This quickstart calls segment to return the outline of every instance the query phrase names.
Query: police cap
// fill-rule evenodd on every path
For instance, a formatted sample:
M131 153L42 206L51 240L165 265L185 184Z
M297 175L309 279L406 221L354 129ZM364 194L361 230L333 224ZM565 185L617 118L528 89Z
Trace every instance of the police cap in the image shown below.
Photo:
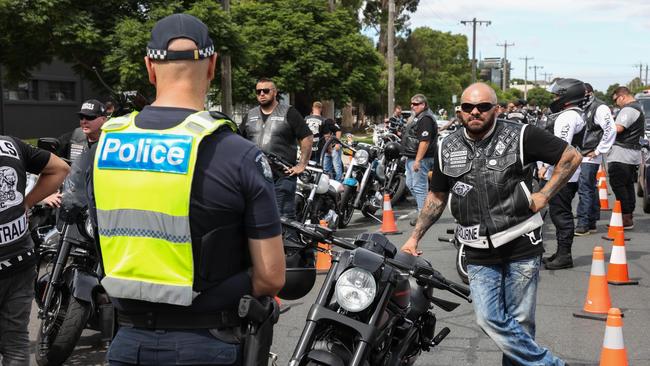
M158 21L154 26L151 32L151 38L147 45L147 55L150 59L157 60L197 60L209 57L215 53L213 42L209 36L209 32L207 27L202 21L195 17L188 14L173 14ZM197 44L197 49L184 51L169 51L168 46L171 41L180 38L185 38L193 41Z

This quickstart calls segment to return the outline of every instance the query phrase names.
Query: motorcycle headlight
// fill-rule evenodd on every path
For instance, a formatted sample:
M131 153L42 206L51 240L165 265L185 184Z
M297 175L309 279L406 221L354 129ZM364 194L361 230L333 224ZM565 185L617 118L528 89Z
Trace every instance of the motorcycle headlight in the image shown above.
M366 150L359 149L354 155L355 165L364 165L368 162L369 154Z
M367 308L373 301L375 297L377 289L375 280L371 273L366 270L358 268L353 268L344 272L338 279L335 288L337 303L344 309L351 312L360 312Z

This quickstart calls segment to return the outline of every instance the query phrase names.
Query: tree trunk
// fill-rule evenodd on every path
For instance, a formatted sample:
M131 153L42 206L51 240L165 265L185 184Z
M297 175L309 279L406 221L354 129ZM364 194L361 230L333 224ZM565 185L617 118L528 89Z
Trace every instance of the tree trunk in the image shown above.
M322 115L325 118L329 118L334 119L335 113L335 104L333 100L326 100L322 101L323 106Z
M352 130L354 126L354 117L352 111L352 104L348 102L343 108L342 111L342 129L347 132Z

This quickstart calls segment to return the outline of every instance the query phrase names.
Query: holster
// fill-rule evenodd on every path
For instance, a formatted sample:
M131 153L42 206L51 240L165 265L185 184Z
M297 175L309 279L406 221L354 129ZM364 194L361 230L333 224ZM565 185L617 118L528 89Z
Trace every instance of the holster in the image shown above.
M246 294L240 301L238 310L239 316L243 321L244 325L243 340L243 366L268 366L270 349L273 339L273 327L279 318L279 307L276 301L271 297L266 296L258 299Z

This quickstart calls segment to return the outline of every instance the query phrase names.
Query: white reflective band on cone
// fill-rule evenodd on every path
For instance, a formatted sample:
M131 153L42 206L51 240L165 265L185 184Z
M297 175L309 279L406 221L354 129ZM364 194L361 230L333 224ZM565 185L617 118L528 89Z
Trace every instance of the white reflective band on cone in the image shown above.
M599 191L599 199L602 200L607 200L608 197L607 190L603 188L600 188Z
M391 205L390 200L386 200L384 201L383 210L386 211L392 210L392 209Z
M626 255L625 250L623 246L615 245L612 247L612 251L610 259L610 264L626 264Z
M623 335L621 327L613 327L607 326L606 329L603 345L604 348L610 349L614 349L618 350L620 349L624 349Z
M602 260L593 260L591 270L591 275L596 276L604 276L606 275L604 261Z
M610 222L610 226L622 227L623 225L622 218L622 214L620 213L612 213L612 214Z

